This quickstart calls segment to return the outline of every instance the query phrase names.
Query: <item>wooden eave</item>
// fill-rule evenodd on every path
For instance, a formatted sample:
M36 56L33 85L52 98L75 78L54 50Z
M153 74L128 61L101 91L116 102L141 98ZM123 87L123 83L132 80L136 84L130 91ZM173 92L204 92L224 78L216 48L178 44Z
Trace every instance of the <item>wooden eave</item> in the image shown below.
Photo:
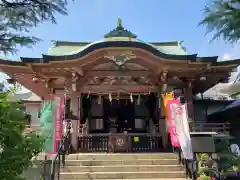
M192 55L186 56L184 57L189 57L190 59L183 60L181 59L182 57L178 59L172 59L170 60L166 58L162 58L153 54L152 53L142 49L134 48L102 48L89 53L82 57L70 59L67 59L70 57L64 56L56 56L50 57L52 56L43 55L43 59L46 58L51 58L56 60L54 60L43 63L38 62L34 61L30 63L33 65L37 65L53 67L59 66L60 64L64 64L64 66L66 66L71 67L77 63L79 66L91 63L95 61L98 61L98 63L102 63L97 60L100 59L104 59L104 55L105 56L110 54L119 53L122 51L127 51L131 52L136 55L136 58L132 59L133 62L137 59L142 59L142 61L145 61L151 64L162 64L167 65L167 64L171 66L175 64L176 66L180 65L184 65L188 68L190 63L192 68L193 67L206 67L208 63L204 62L192 61L191 58L197 55ZM47 64L49 65L44 65Z
M144 50L150 53L163 59L174 60L185 60L196 61L197 57L197 54L187 55L174 55L166 54L160 51L154 47L148 44L142 42L134 41L102 41L104 42L94 43L90 46L82 50L75 54L70 55L58 56L47 55L43 55L43 58L36 59L32 62L44 62L46 63L52 61L62 61L78 59L98 50L104 50L107 46L108 48L107 49L115 48L118 49L139 49ZM22 58L23 62L25 62L25 58ZM29 58L26 59L29 61Z
M56 40L52 40L52 43L56 46L83 46L88 45L94 42L78 42L70 41ZM177 46L179 43L179 41L167 41L169 42L165 41L167 42L147 42L150 44L157 46Z
M209 62L210 59L216 59L216 57L206 57L201 59L208 59L208 60L199 62L198 60L194 61L191 59L187 60L177 59L171 59L171 60L158 56L144 49L124 47L126 48L104 48L96 50L76 59L60 59L52 61L36 61L36 58L28 58L23 62L19 62L0 60L0 70L6 73L11 77L17 80L21 84L35 93L40 96L51 93L51 88L64 88L62 84L52 84L52 87L46 87L46 84L49 80L62 78L63 79L71 79L72 73L77 73L80 78L77 84L83 86L81 90L93 88L98 89L104 89L103 85L90 85L85 82L92 77L106 77L110 76L119 77L138 77L138 76L150 78L153 83L145 86L136 84L126 86L123 88L133 89L133 86L138 86L143 91L147 91L152 85L152 89L157 89L159 86L158 82L162 72L167 71L168 75L167 82L159 82L162 83L171 83L176 85L176 81L171 78L186 79L192 81L193 85L194 93L201 92L206 90L213 85L217 84L220 81L226 80L229 76L229 73L239 64L239 60L235 60L226 62ZM130 52L134 54L135 58L127 60L126 64L137 64L147 69L145 70L131 70L127 71L115 70L104 70L106 71L93 70L93 68L100 64L109 63L113 63L113 60L107 59L106 56L116 55L123 52ZM35 77L39 77L39 81L35 83L31 80ZM206 76L206 81L201 81L199 80L201 76ZM113 91L118 88L116 85L112 86ZM72 82L68 80L71 85Z

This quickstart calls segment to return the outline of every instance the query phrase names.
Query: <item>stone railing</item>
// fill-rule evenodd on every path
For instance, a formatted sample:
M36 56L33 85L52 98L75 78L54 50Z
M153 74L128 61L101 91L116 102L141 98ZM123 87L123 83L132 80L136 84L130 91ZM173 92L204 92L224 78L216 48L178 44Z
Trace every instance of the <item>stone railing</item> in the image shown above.
M229 134L230 128L230 124L228 123L203 123L195 122L197 123L193 123L195 124L191 126L191 131L194 132L213 132L225 134Z

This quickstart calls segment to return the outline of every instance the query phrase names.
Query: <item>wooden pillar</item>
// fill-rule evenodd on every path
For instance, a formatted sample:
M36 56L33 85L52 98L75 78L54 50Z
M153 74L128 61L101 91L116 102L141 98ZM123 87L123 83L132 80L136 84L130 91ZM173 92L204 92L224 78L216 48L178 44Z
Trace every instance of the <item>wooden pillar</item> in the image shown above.
M72 95L70 98L71 98L70 110L74 116L78 117L78 119L72 119L72 124L73 128L72 139L71 138L72 145L75 150L77 150L78 137L79 123L80 119L79 121L79 97L77 96Z
M187 106L188 117L189 127L190 125L190 130L193 131L194 121L194 111L193 102L192 99L193 101L192 85L190 81L185 89L184 87L184 95Z
M160 114L159 118L160 116L159 121L159 132L162 138L162 142L165 149L166 148L168 143L168 135L167 126L166 122L167 124L165 117L166 117L165 112L164 101L163 97L165 96L162 94L160 94L159 97L158 101L159 101Z

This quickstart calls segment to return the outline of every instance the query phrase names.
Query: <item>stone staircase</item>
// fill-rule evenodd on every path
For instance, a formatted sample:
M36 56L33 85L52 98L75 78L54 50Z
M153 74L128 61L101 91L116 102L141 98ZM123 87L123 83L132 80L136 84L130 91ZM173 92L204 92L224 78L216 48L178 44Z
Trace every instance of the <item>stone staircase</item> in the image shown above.
M66 156L66 166L61 168L60 180L78 180L116 179L127 179L131 180L136 179L174 179L186 179L184 167L178 164L178 160L176 155L172 153L151 153L147 154L73 154Z

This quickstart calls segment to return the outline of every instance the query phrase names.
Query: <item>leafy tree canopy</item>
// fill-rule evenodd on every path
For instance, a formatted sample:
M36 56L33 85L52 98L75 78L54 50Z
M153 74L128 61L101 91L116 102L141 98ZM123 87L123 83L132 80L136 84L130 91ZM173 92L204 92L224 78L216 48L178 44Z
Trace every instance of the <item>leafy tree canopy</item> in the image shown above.
M56 23L55 14L59 13L63 15L67 15L67 10L66 8L67 4L67 0L0 0L0 52L5 54L10 53L17 53L16 45L24 46L28 46L30 47L36 43L40 41L40 39L36 37L29 36L27 35L32 28L45 21L51 21L52 23Z
M25 132L25 126L27 122L26 114L24 112L24 107L20 103L16 102L12 102L8 101L8 93L0 93L0 173L0 180L16 180L21 179L21 176L24 170L31 166L32 158L42 151L44 140L41 136L34 132Z
M208 31L206 32L214 32L213 40L218 38L222 38L226 41L233 43L233 42L237 42L240 38L240 0L213 0L213 2L205 7L204 11L205 15L204 19L200 22L200 25L206 25Z

